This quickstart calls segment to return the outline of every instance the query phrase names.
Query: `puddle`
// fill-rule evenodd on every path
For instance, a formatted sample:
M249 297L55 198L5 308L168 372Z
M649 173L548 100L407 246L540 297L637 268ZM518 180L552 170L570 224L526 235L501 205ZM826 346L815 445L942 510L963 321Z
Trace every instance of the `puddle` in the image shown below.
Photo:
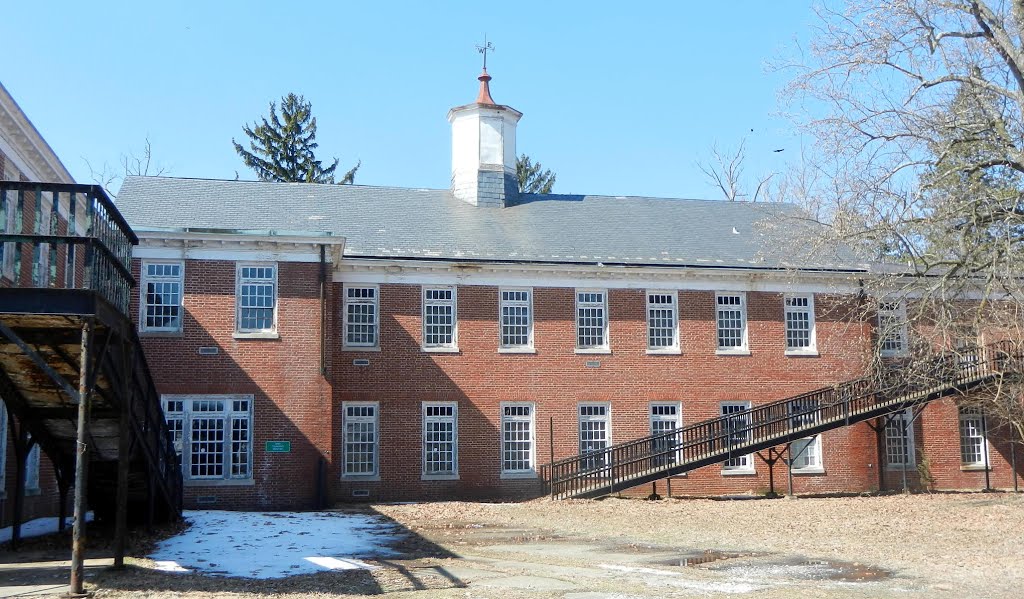
M667 559L659 560L651 563L654 565L658 565L680 567L693 567L725 560L752 557L756 557L764 554L753 552L728 552L716 550L704 550L685 554Z
M725 564L714 566L710 569L736 576L753 579L764 578L794 578L808 580L846 582L872 582L890 579L894 576L890 571L855 562L836 560L821 560L795 556L774 559L761 562L753 561L735 565Z

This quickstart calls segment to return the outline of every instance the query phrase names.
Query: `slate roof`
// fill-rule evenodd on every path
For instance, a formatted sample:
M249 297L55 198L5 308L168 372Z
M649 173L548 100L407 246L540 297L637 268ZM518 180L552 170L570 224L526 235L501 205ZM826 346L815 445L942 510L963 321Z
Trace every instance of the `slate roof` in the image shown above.
M448 190L150 177L127 177L117 197L117 206L133 228L193 228L327 232L346 238L344 257L439 259L443 260L754 268L769 269L864 270L868 268L843 248L809 250L807 240L815 226L802 219L803 214L793 205L678 199L556 194L523 196L506 208L475 207L454 198Z

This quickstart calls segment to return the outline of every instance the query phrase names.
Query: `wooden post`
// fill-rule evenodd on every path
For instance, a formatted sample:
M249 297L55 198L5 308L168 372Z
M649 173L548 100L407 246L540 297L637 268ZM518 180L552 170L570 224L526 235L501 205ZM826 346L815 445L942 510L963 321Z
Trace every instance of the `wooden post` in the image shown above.
M91 318L86 318L82 327L79 381L79 397L76 451L76 468L74 498L74 514L71 573L69 595L84 596L84 554L86 539L86 525L85 518L86 510L87 474L89 455L86 443L91 390L89 386L89 370L93 331L93 322Z
M134 404L132 393L134 387L131 383L131 363L129 357L133 348L129 342L125 341L121 343L123 371L123 389L121 410L119 416L118 463L115 516L115 537L114 568L124 568L125 543L127 523L128 483L129 468L131 459L130 452L131 411Z
M24 497L25 493L27 460L31 450L31 444L28 438L27 430L23 422L19 422L18 430L15 439L15 454L17 462L16 467L15 495L14 499L11 544L12 549L18 549L21 539L21 527L23 516Z

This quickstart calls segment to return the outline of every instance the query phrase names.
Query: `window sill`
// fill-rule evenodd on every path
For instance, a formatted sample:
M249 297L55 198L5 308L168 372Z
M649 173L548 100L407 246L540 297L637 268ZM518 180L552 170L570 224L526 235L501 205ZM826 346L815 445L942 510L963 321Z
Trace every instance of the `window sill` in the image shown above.
M906 351L894 352L890 352L882 351L878 354L883 358L904 358L909 357L910 353Z
M898 464L888 464L885 466L885 470L891 472L899 472L905 469L909 472L916 471L917 468L916 464L908 464L904 465Z
M200 479L196 480L188 479L183 480L184 487L232 487L255 486L255 481L251 478L246 479Z
M805 468L796 468L792 469L792 473L794 476L803 475L825 475L826 473L823 467L807 467Z
M715 351L715 355L720 356L750 356L751 354L750 349L718 349Z
M26 488L24 492L24 497L30 497L37 496L41 495L41 488L34 488L30 489Z
M183 331L146 331L140 330L138 334L140 338L183 338L184 335Z
M819 357L819 354L817 350L786 350L784 355L788 357Z
M427 353L445 353L456 354L460 352L459 348L457 347L421 347L421 351Z
M369 475L348 475L344 474L340 477L342 481L353 482L376 482L381 480L380 476L379 474Z
M726 469L723 468L721 472L722 476L756 476L756 471L752 468L748 468Z
M508 348L499 347L497 351L500 354L537 354L535 347L506 347Z
M666 348L652 349L648 348L646 351L646 355L681 355L682 353L680 348Z
M421 474L421 481L441 481L460 480L459 474Z
M381 352L381 348L378 346L344 346L343 344L342 351L345 352L373 352L377 353Z
M240 340L251 339L274 340L281 338L278 332L234 332L232 336L235 339L242 339Z
M985 464L972 464L970 465L961 465L960 470L964 472L979 472L992 471L991 467L986 468Z
M607 355L612 353L611 348L575 348L574 351L575 354L586 355Z
M538 479L538 474L534 471L530 471L526 472L501 472L500 479L508 480L523 479Z

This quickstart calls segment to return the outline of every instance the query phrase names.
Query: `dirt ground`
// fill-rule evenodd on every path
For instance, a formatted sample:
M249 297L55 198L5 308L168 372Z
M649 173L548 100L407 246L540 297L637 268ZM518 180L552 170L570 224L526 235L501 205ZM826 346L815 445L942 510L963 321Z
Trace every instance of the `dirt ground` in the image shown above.
M128 571L100 571L90 578L97 597L175 597L197 599L260 597L343 597L382 593L395 597L621 599L649 597L950 597L1021 597L1024 590L1024 495L1002 494L934 495L729 501L671 500L536 501L518 504L444 503L375 505L348 509L375 512L406 530L393 555L366 559L379 568L369 571L327 572L266 582L152 571L147 559L134 559Z

